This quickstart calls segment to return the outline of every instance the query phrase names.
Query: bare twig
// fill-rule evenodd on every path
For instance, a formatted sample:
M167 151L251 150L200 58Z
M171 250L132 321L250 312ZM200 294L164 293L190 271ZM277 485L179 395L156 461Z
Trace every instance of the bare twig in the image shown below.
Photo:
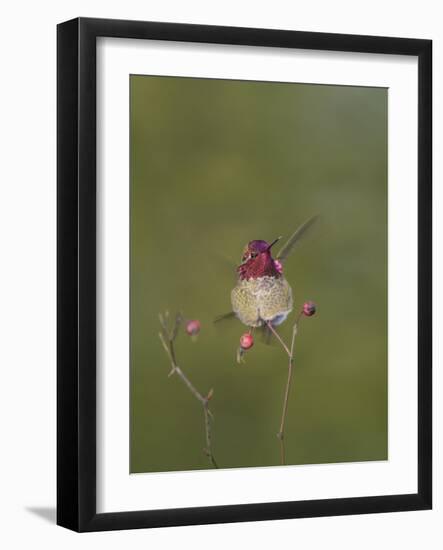
M160 314L159 317L161 328L159 333L159 337L171 363L171 370L168 376L177 375L182 381L193 395L202 405L204 415L205 437L206 445L204 451L213 467L218 469L218 465L212 452L211 423L213 416L209 408L209 402L213 394L212 388L205 397L196 389L189 379L184 373L177 363L174 342L177 337L179 328L183 319L180 314L176 315L172 329L168 330L168 313L166 312L164 316Z
M267 323L269 328L282 346L287 355L289 360L287 381L284 396L280 428L277 436L280 441L281 464L286 465L285 448L285 443L284 439L285 433L285 425L292 377L294 364L294 356L295 338L297 334L298 325L302 312L300 312L293 326L291 342L290 348L285 344L283 340L274 328L270 322Z

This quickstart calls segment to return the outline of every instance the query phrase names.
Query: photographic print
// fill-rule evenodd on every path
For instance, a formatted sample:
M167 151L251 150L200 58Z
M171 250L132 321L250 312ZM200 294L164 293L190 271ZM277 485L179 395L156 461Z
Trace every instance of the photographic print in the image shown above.
M140 21L77 18L57 25L57 523L78 532L424 510L432 508L432 40Z
M130 75L130 473L374 461L388 460L387 400L387 88Z

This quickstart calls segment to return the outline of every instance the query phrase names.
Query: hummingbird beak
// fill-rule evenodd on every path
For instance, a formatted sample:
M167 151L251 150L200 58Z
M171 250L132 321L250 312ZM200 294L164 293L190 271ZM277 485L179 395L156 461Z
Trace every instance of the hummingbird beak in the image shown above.
M283 237L281 236L280 236L277 238L268 246L267 251L268 251Z

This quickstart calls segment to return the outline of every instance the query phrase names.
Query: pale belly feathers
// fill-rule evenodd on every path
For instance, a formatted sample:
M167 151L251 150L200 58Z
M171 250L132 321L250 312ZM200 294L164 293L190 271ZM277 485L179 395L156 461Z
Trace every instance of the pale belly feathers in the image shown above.
M244 280L240 280L231 293L232 308L238 319L246 325L252 327L257 327L261 326L267 322L271 322L275 326L281 324L287 317L292 310L293 306L292 290L287 281L284 277L275 277L265 276L259 278Z

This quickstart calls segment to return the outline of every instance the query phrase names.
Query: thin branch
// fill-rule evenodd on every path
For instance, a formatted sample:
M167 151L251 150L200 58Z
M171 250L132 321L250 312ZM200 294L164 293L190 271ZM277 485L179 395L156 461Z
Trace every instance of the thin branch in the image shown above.
M274 328L272 325L272 323L268 321L267 323L268 327L270 330L274 335L282 346L290 359L291 356L291 352L283 340L278 333Z
M270 322L267 323L268 327L275 336L282 346L287 355L289 360L287 381L284 396L280 428L277 436L280 441L280 446L281 464L286 465L285 448L285 443L284 439L285 435L285 425L288 407L289 397L294 365L294 356L295 338L297 334L298 324L302 313L300 312L293 326L291 342L290 348L286 345L280 336Z
M171 363L171 369L169 376L176 374L182 381L193 395L201 404L203 409L204 417L205 435L206 447L204 451L213 467L218 469L218 465L212 452L211 425L211 420L213 420L213 415L209 408L209 402L214 391L211 389L205 398L195 387L187 377L177 363L174 343L177 336L182 320L180 313L176 315L172 330L169 330L167 323L168 314L166 312L165 316L159 315L161 330L159 333L159 337Z

